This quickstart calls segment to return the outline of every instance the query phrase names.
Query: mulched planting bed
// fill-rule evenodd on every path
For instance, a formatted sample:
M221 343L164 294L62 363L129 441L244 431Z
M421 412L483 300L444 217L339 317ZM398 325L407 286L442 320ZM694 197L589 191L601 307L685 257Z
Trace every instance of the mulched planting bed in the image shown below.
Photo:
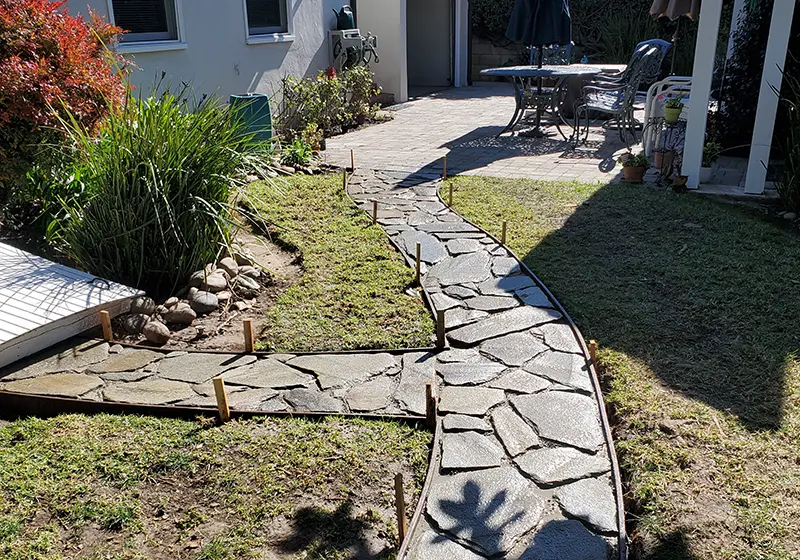
M231 422L220 427L211 420L184 421L131 416L94 416L66 415L46 420L30 419L0 424L0 557L9 560L80 558L126 560L155 559L237 560L254 558L327 560L395 558L397 541L394 517L394 475L404 473L409 516L415 506L425 477L432 434L401 423L335 419L261 419Z

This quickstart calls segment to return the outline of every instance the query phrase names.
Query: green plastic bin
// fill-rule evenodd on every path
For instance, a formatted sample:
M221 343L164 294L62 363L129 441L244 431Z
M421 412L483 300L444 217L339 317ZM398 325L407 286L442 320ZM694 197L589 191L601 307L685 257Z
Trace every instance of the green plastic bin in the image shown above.
M266 94L256 93L251 94L231 95L230 100L231 115L234 120L241 120L244 124L247 132L254 135L254 141L266 141L271 139L273 135L273 130L269 98Z

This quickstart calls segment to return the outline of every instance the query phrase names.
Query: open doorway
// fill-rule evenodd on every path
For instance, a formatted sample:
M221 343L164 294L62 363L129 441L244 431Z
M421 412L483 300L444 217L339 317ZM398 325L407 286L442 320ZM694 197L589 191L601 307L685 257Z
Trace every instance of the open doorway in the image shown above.
M453 0L407 0L407 62L408 90L410 98L423 96L453 85L453 64L454 42L453 34L454 18Z

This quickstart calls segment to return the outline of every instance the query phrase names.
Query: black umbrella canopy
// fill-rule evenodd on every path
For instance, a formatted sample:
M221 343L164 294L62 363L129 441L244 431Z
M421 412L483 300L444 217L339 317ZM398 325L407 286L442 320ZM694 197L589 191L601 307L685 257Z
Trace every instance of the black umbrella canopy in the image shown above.
M539 47L556 45L565 46L571 43L571 19L569 11L568 0L516 0L506 34L510 40L520 42L527 46Z

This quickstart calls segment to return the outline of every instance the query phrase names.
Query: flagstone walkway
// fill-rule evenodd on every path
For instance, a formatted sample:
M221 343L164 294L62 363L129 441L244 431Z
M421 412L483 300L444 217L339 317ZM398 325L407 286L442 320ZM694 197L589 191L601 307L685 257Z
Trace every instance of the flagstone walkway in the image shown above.
M357 203L370 212L373 200L379 201L379 223L410 260L419 242L424 269L423 284L436 310L444 310L449 348L439 353L414 352L252 356L248 355L173 352L169 353L92 341L60 349L0 372L0 390L118 402L215 406L211 377L224 376L233 409L265 411L364 412L383 414L425 414L425 383L437 383L442 438L436 473L424 502L424 515L411 535L406 557L415 560L464 560L494 558L530 560L605 560L620 549L620 494L599 394L575 331L547 295L506 248L447 208L437 197L438 179L398 172L364 172L353 177L348 192Z

